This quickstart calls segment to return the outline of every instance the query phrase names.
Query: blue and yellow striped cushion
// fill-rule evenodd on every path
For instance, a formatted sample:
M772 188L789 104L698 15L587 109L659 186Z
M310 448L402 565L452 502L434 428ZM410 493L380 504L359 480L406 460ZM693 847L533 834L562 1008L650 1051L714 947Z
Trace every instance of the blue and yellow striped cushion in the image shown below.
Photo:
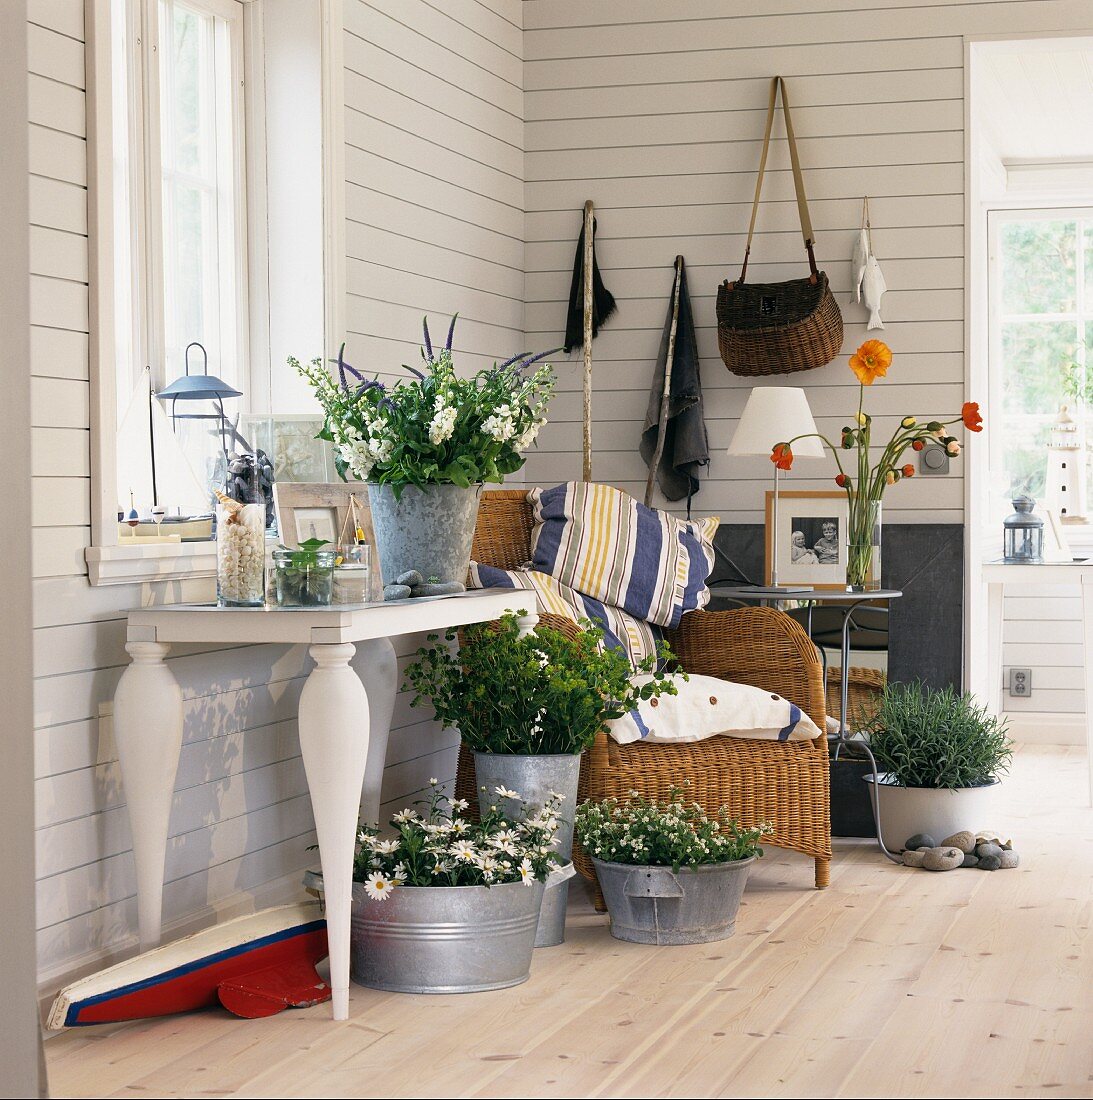
M498 587L533 591L537 595L540 613L552 613L574 621L586 618L599 625L604 631L604 647L624 650L634 668L656 652L663 635L659 628L577 592L546 574L530 570L511 571L471 562L470 571L471 588Z
M706 582L714 563L713 536L720 521L715 517L687 522L642 505L627 494L605 484L571 482L548 489L534 489L527 495L535 516L531 542L533 567L600 603L624 610L635 618L664 627L677 627L683 613L706 606L710 597Z

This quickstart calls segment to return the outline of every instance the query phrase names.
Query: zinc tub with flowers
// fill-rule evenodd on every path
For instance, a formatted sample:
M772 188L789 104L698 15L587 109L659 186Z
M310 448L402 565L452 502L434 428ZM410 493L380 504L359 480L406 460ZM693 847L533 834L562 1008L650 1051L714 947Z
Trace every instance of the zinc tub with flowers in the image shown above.
M476 823L460 816L468 807L463 800L447 801L434 779L427 813L404 809L390 821L396 835L381 839L373 828L360 833L356 862L351 939L351 972L355 981L372 988L410 993L457 993L505 988L527 981L546 881L557 861L554 854L558 804L553 800L521 820L511 820L495 810Z

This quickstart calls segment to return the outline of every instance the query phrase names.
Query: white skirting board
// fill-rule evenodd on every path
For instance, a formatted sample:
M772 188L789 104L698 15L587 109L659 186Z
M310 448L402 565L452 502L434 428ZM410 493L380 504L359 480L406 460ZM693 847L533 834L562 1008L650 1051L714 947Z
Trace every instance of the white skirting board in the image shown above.
M1011 738L1018 744L1085 745L1085 717L1083 713L1062 713L1024 711L1004 714Z

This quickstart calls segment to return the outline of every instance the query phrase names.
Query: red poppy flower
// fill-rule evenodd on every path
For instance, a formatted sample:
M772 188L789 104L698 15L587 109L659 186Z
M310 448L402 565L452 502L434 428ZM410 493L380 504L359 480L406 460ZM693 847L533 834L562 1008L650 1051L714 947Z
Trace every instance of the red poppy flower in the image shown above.
M845 488L849 485L850 479L843 473L841 473L835 477L835 484L841 488Z
M961 415L961 419L966 429L973 432L981 432L983 422L978 402L965 402L962 407Z
M917 452L921 452L925 446L925 442L920 439L915 439L912 444L912 449Z
M778 443L773 447L770 459L775 466L780 470L791 470L793 462L793 453L788 443Z
M915 467L909 463L903 466L901 471L903 476L909 478L915 475Z

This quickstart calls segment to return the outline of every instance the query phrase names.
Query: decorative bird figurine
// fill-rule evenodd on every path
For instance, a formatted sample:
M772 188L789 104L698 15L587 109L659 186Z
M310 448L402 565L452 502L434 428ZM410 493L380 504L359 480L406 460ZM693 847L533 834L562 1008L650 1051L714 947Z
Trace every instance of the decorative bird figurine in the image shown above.
M851 272L852 288L855 302L861 302L861 286L866 269L867 261L870 252L868 231L864 223L861 228L853 250L851 265Z
M884 329L884 325L879 312L882 298L887 289L885 281L876 258L871 252L867 259L866 269L862 283L862 294L863 302L870 312L869 320L867 326L867 330Z

